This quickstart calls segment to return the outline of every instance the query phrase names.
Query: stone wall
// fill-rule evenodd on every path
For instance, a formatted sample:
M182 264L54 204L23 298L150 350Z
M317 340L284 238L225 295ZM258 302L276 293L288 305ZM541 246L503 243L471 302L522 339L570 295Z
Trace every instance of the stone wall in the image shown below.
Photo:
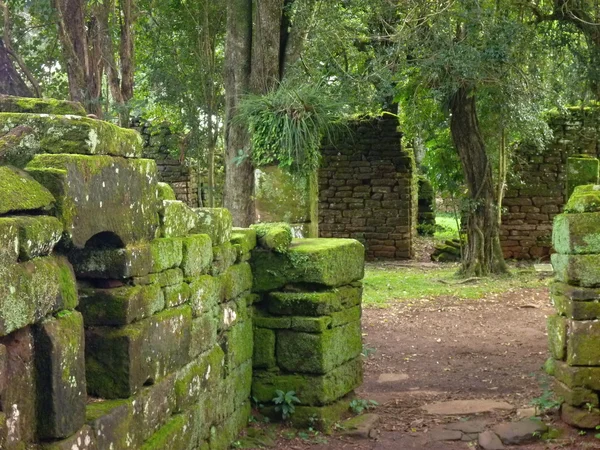
M343 387L327 397L328 402L339 399L360 383L360 368L355 349L360 341L360 287L355 284L362 276L364 247L354 240L294 240L286 233L287 248L276 244L277 253L267 245L273 240L260 235L261 250L255 250L258 230L232 229L230 213L225 209L191 208L176 198L169 185L159 182L155 161L141 158L143 145L137 133L100 121L63 113L68 103L38 105L40 114L16 114L4 112L0 101L0 126L5 132L20 127L22 133L12 140L5 160L14 164L0 166L0 315L0 449L42 448L46 450L189 449L227 449L248 422L256 361L264 344L253 319L270 310L269 277L277 275L273 289L284 292L296 283L306 297L295 304L310 303L325 285L333 289L351 285L354 299L341 307L334 291L323 299L316 322L325 324L324 329L286 330L278 337L288 350L302 349L315 338L322 346L310 349L313 361L328 361L325 368L333 370L354 358L355 381L342 383ZM293 381L307 378L301 367L284 366L286 359L278 350L277 361ZM355 342L344 358L329 360L342 341L337 328L344 329L343 340ZM312 394L299 385L295 390L306 395L307 406ZM275 396L275 389L263 388L262 394ZM276 257L278 272L268 265ZM316 407L328 411L323 401ZM307 317L306 326L316 325Z
M581 154L597 157L599 153L598 138L598 118L588 109L570 108L565 114L554 113L549 119L549 124L554 134L553 140L542 150L526 146L520 147L509 177L509 186L503 204L505 211L502 218L501 240L505 258L526 259L548 258L551 251L551 239L552 221L555 215L561 212L567 197L567 161L569 157Z
M556 217L553 232L553 242L556 253L551 256L557 279L551 287L551 298L557 313L548 318L548 337L551 357L546 364L546 371L555 378L554 389L558 398L562 399L561 416L566 423L581 428L594 429L600 426L599 394L600 390L600 288L600 241L598 231L600 220L600 185L587 185L576 188L565 208L565 213Z
M417 202L416 171L412 150L401 146L402 135L398 130L398 120L391 115L357 122L351 126L351 132L342 137L333 145L322 148L323 162L319 174L319 232L321 237L352 238L359 240L365 245L367 258L410 258L414 255L413 244L416 227Z
M168 123L155 124L141 119L135 119L132 127L139 132L143 140L143 157L156 160L159 176L159 181L167 183L172 187L176 195L177 200L183 201L191 207L196 207L200 205L198 196L199 178L197 170L186 161L182 162L179 158L182 148L182 137L172 131Z

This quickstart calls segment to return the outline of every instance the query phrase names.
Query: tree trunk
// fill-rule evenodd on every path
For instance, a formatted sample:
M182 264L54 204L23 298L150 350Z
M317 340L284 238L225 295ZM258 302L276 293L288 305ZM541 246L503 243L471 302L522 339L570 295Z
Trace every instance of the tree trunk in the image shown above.
M226 168L224 202L224 206L232 212L234 226L248 227L254 220L254 205L253 198L254 184L253 167L249 156L250 146L248 133L245 127L234 120L242 96L248 92L250 81L252 38L252 0L229 0L227 10L227 26L225 72L226 109L225 128L225 152Z
M16 70L5 46L3 39L0 38L0 94L5 95L11 95L23 97L34 97L33 93L32 93Z
M284 0L261 0L256 1L255 24L252 46L251 87L254 94L265 94L275 88L280 80L280 61L285 52L281 52L281 35Z
M135 52L133 31L134 33L134 12L135 4L134 0L121 0L120 4L122 12L122 18L120 30L120 46L121 82L121 88L123 107L122 111L120 111L121 125L125 127L129 126L130 110L127 103L133 98L134 88L134 56Z
M451 117L450 122L452 137L460 158L468 190L470 207L467 216L467 243L464 252L461 273L465 276L486 276L490 274L497 274L506 273L507 269L500 246L497 196L493 181L491 164L488 158L481 133L477 116L474 87L462 85L453 96L450 102Z

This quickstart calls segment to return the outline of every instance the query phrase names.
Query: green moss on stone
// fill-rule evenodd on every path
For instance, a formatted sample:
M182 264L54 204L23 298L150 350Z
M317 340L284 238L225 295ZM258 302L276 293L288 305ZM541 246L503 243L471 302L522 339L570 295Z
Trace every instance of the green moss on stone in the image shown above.
M584 185L575 187L573 194L570 197L564 209L565 213L575 213L596 212L600 212L600 186L596 185Z
M182 305L181 304L188 302L191 296L191 290L189 285L185 283L180 283L182 284L172 286L168 286L163 289L166 308Z
M256 247L257 243L257 238L256 231L252 229L239 228L233 227L230 242L235 245L239 245L239 255L248 253Z
M30 211L42 209L46 209L54 203L55 199L51 192L31 177L27 173L9 166L0 166L0 215L20 211Z
M257 240L260 246L268 250L272 250L279 253L286 253L292 241L292 230L289 224L285 223L262 223L260 224L255 224L250 227L256 231Z
M330 405L324 406L306 406L300 405L296 406L295 413L290 417L290 421L293 426L299 428L313 428L327 433L331 432L335 424L341 422L343 418L349 411L350 398L346 397ZM281 412L275 410L275 406L269 406L260 409L262 413L273 420L281 420Z
M197 278L190 284L191 292L190 304L195 318L196 317L203 313L212 310L221 301L223 289L222 286L222 281L220 278L204 275Z
M204 352L210 349L217 340L218 324L218 308L216 307L212 310L210 310L193 319L191 329L190 355L190 359L194 359Z
M252 289L252 284L253 278L251 268L248 263L241 263L229 267L223 275L221 275L223 290L223 300L231 300Z
M576 186L585 185L593 185L598 184L599 168L599 163L598 159L583 155L576 157L569 157L567 160L567 198L571 196Z
M63 230L62 223L54 217L48 216L18 216L8 219L0 217L0 221L13 220L18 228L19 232L19 256L20 260L27 260L42 256L46 256L50 254L61 238Z
M569 366L566 362L554 360L552 365L553 367L553 376L562 383L571 388L581 387L594 391L600 390L600 367L577 367Z
M553 315L548 317L547 321L548 339L550 352L553 358L558 360L562 360L565 358L565 354L567 337L567 321L564 317L557 315Z
M269 329L254 327L253 367L259 369L270 369L276 367L275 350L275 343L276 339L275 332ZM270 401L273 397L267 399Z
M600 322L596 321L568 321L568 328L567 351L567 364L575 366L600 366Z
M594 392L588 389L579 387L571 388L560 382L559 380L554 383L554 391L557 397L561 399L568 404L574 406L590 405L596 407L599 405L598 395Z
M253 351L253 329L251 321L245 321L237 324L224 333L224 338L221 345L225 352L226 356L226 368L230 371L244 363L252 359Z
M359 285L348 285L337 288L314 292L274 292L267 295L265 304L269 312L276 315L301 316L326 316L349 307L360 305L362 294L362 287Z
M167 183L159 182L158 184L157 182L158 197L160 201L169 200L177 200L174 192L172 187L168 184Z
M192 232L196 234L207 234L209 235L214 246L218 246L230 241L232 229L232 217L230 212L224 208L198 208L194 209L197 219L196 224Z
M562 282L576 285L584 287L593 287L600 286L600 270L597 269L600 267L600 254L568 255L556 253L551 256L552 264L554 268L557 280Z
M212 275L215 276L222 274L231 266L234 264L237 258L237 252L234 246L230 242L226 242L226 243L213 247L213 260L210 269Z
M159 212L161 231L161 236L166 237L183 237L188 235L194 227L196 223L196 216L191 208L181 201L167 200L162 201L162 207Z
M177 238L161 238L150 241L150 247L152 255L153 265L151 271L155 273L178 267L181 264L183 256L183 243L181 239Z
M558 253L569 254L583 254L600 253L600 233L598 229L598 224L600 221L600 213L582 213L578 214L562 214L555 217L553 229L553 247Z
M600 425L600 409L596 408L587 408L589 407L580 408L572 406L564 402L561 407L561 417L562 421L574 427L586 429L594 429Z
M197 234L183 238L183 257L181 267L187 279L191 279L207 272L213 259L213 251L211 239L207 234Z
M165 449L174 450L188 450L191 438L194 431L192 424L192 415L188 413L174 415L172 419L152 436L149 440L142 445L141 450L161 450Z
M254 325L257 327L271 329L290 329L292 321L293 317L284 317L268 315L261 310L256 310L253 317Z
M118 249L89 249L78 251L74 251L70 253L70 259L77 275L82 278L121 279L136 277L144 277L152 270L153 264L153 259L150 245L146 243L135 245L131 245L126 248Z
M3 95L0 99L0 112L5 113L23 113L42 114L65 115L71 115L86 116L86 112L84 108L80 103L68 101L45 98L28 98L12 96L7 96Z
M302 331L312 333L321 333L330 328L332 328L332 317L328 316L316 317L298 317L296 316L291 318L291 329L297 331Z

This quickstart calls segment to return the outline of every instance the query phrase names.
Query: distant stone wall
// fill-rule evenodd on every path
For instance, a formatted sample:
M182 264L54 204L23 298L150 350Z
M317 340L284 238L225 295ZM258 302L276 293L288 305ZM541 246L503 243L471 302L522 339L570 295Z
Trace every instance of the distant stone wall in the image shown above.
M523 146L516 156L509 180L509 186L503 204L505 211L502 218L501 243L506 258L523 259L547 259L551 251L551 235L553 219L562 209L566 202L567 164L568 158L574 155L583 154L598 157L598 120L591 111L573 108L564 114L555 114L549 120L549 124L554 133L554 137L544 150Z
M323 160L319 175L319 233L321 237L352 238L359 240L365 245L367 258L387 258L408 259L414 256L413 241L415 236L417 207L416 169L412 150L401 146L402 133L398 131L398 120L391 115L357 122L351 125L351 132L337 142L322 149Z
M134 119L133 126L141 135L143 140L143 158L155 159L158 169L159 181L167 183L172 187L177 199L192 207L200 206L198 194L199 179L197 169L179 160L179 155L181 148L182 137L174 133L168 123L155 124L141 119Z

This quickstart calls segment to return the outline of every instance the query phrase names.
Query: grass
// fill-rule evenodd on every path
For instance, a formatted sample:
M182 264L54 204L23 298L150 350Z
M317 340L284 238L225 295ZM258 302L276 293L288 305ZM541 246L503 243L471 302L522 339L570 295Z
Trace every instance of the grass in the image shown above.
M452 214L448 213L436 213L436 230L434 236L435 240L442 241L454 239L458 239L458 228L457 223L455 218Z
M438 281L442 280L451 283L455 283L460 280L455 277L458 265L446 265L436 268L402 267L377 264L367 264L364 282L364 290L363 301L365 305L382 306L391 302L424 299L431 299L444 296L450 296L462 299L479 299L491 294L502 293L512 289L544 287L548 285L548 279L540 279L538 274L532 269L512 269L512 276L488 278L465 284L448 284Z

